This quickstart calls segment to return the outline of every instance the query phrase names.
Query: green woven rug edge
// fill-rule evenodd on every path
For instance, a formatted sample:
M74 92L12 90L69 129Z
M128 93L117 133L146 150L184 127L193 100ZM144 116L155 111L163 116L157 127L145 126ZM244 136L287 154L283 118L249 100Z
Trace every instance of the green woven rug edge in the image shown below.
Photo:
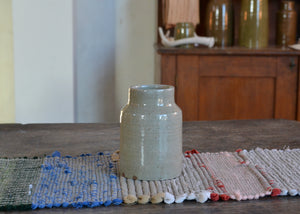
M31 204L24 204L22 205L8 205L0 206L0 211L4 211L19 210L32 210L31 208Z
M41 166L43 162L43 158L16 158L10 159L4 158L0 158L0 211L17 210L26 210L31 209L31 202L32 194L35 188L38 178L39 180L41 170Z

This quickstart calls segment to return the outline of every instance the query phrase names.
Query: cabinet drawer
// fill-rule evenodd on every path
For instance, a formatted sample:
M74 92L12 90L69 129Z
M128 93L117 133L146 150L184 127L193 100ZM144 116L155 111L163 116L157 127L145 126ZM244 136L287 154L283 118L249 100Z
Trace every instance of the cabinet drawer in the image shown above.
M224 76L239 77L245 76L250 77L276 77L276 57L272 57L262 56L258 57L254 56L233 56L235 57L229 56L200 56L199 59L199 76L216 76L220 77Z

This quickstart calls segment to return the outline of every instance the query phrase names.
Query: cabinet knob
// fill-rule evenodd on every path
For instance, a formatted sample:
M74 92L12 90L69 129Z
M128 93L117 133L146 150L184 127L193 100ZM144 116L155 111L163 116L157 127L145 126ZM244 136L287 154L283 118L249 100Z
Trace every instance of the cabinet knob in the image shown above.
M291 70L296 66L296 64L294 60L291 60L289 66Z

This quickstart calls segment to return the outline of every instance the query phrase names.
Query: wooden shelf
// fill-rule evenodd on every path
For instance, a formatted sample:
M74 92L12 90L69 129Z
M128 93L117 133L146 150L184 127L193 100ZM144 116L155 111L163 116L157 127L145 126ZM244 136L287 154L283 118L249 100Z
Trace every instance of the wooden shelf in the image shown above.
M276 29L276 14L279 9L280 1L282 0L269 0L269 45L275 45ZM239 43L239 30L240 18L241 0L232 0L233 4L234 18L234 45L238 45ZM200 22L198 26L196 26L196 30L197 34L201 36L205 36L205 17L208 1L200 0ZM158 0L158 16L157 25L159 26L163 26L163 1L165 0ZM298 13L297 36L296 38L300 38L300 1L296 0L295 1L295 8ZM160 41L160 39L158 35L158 44Z
M300 51L298 51L288 48L284 48L270 47L262 49L251 49L240 47L234 47L218 48L216 47L212 48L202 47L204 46L192 48L169 47L164 47L164 46L160 44L156 44L155 47L157 53L162 54L167 54L188 55L196 55L194 54L201 55L238 55L242 56L243 55L247 55L252 56L250 55L269 56L300 56Z

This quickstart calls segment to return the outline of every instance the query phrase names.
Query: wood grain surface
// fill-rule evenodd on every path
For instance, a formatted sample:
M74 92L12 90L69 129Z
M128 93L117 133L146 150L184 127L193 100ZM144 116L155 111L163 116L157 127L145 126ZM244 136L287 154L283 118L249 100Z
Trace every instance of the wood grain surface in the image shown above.
M277 70L276 93L275 114L276 119L280 118L289 119L296 119L297 109L296 110L297 104L297 82L298 70L297 61L297 57L282 57L278 58L277 65L278 69Z
M176 102L182 110L183 116L183 120L188 121L197 120L198 116L198 90L199 80L198 75L199 65L198 60L200 59L196 56L177 56L177 63L176 86L175 90L176 96Z
M119 148L119 124L30 124L26 125L16 124L0 124L0 156L18 157L31 156L41 156L45 154L51 154L55 149L65 154L76 155L83 153L95 153L99 151L112 151ZM246 149L251 149L256 147L281 149L286 147L293 148L300 148L300 122L285 120L235 120L230 121L215 121L183 122L183 150L197 149L202 152L234 151L239 148ZM209 202L202 204L191 201L188 201L181 204L173 204L169 205L163 204L155 205L154 204L127 206L123 205L117 206L79 209L67 208L69 209L58 208L30 211L30 213L119 213L220 213L224 214L231 213L299 213L300 207L300 196L293 197L268 197L257 200L245 201ZM24 212L8 212L11 213L26 213Z
M167 55L166 57L162 57L161 60L161 70L164 70L168 72L166 72L161 74L161 82L168 85L175 85L176 67L176 56L172 55Z

